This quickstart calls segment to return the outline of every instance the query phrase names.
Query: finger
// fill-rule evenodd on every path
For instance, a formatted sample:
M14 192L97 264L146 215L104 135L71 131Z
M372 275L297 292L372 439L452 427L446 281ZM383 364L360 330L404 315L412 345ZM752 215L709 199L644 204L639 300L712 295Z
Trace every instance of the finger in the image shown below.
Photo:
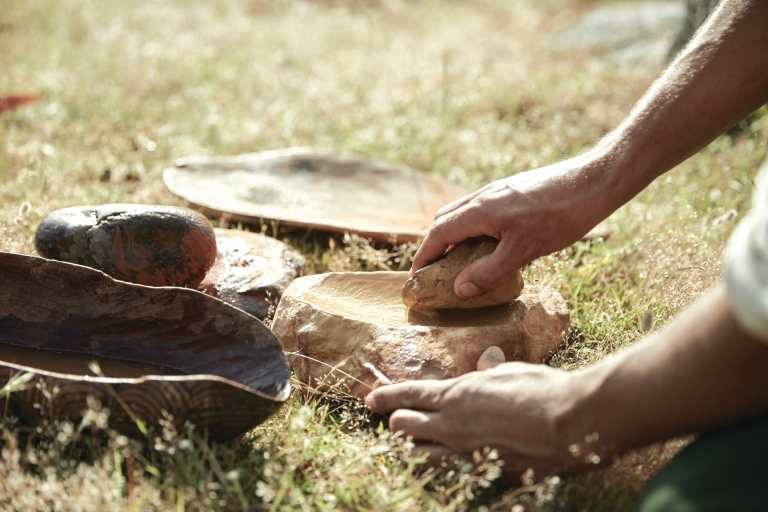
M435 219L437 219L452 212L468 203L483 192L487 186L472 193L462 197L440 208L435 215Z
M415 409L425 411L435 411L439 409L443 391L447 386L447 380L424 380L420 381L411 381L379 387L373 391L366 397L365 404L373 412L385 413L400 409Z
M442 429L439 429L439 421L437 417L439 413L418 411L407 409L397 409L390 417L389 422L390 430L394 432L402 432L407 436L411 436L414 440L438 442L437 433Z
M440 444L424 443L416 443L409 453L410 458L420 457L426 455L426 459L421 466L427 468L440 466L444 463L448 463L454 459L459 458L459 455L450 449Z
M430 239L428 232L421 245L414 256L411 268L409 272L409 277L413 276L417 271L435 261L442 255L449 246L449 244L439 242L434 237Z
M484 352L480 357L477 364L477 371L483 371L491 369L505 362L505 356L501 348L496 346L492 346L487 349Z
M454 284L454 291L459 297L468 298L482 291L494 289L501 285L515 271L521 268L524 263L520 257L524 254L510 235L502 238L495 250L491 253L475 261L462 270L456 278Z
M436 213L434 219L436 220L439 218L452 212L468 203L472 199L472 195L468 195L456 200L440 208Z
M468 238L490 234L482 231L480 224L474 220L476 210L466 205L458 210L437 219L430 228L414 258L410 274L412 276L417 271L435 261L441 256L450 245L462 242Z

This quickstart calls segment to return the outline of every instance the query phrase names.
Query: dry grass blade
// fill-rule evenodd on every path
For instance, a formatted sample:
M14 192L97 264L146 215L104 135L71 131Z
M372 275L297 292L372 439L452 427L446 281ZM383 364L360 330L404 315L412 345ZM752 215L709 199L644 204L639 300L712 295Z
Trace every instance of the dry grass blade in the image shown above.
M227 2L32 0L4 3L0 13L0 91L42 91L39 105L0 116L0 250L32 255L34 230L46 213L67 206L126 202L181 205L164 187L161 174L176 158L194 155L229 155L295 146L312 146L408 166L472 188L582 152L618 123L661 70L661 65L621 66L585 53L551 49L551 37L597 2L473 0L462 2L353 0L232 0ZM243 508L238 488L251 510L507 510L519 504L527 510L589 510L595 512L631 509L642 483L675 452L662 445L624 458L609 469L566 480L550 493L479 486L470 469L455 464L423 475L405 455L408 442L386 431L386 418L370 415L359 402L344 393L340 369L331 369L327 382L296 386L291 401L275 416L237 441L209 445L206 453L189 433L138 447L118 437L84 439L73 425L30 429L13 422L10 409L3 421L0 508L35 510L118 510L126 508L126 460L135 460L134 504L158 510L230 510ZM578 243L570 249L539 259L523 271L526 283L551 283L567 299L574 328L567 347L548 363L564 369L581 368L654 332L719 279L721 250L736 222L748 208L753 174L768 151L768 107L740 122L738 133L719 138L607 219L611 238ZM375 244L363 238L292 229L274 222L243 227L289 242L307 257L310 272L408 269L416 245ZM233 471L240 477L225 490L220 479ZM225 214L218 224L232 223Z
M314 358L305 355L298 352L283 352L288 356L295 356L304 358L320 364L329 368L330 368L331 372L330 373L336 372L341 374L345 377L361 384L373 390L373 387L342 370L341 371L338 367L346 363L349 358L345 359L341 361L335 365L332 365Z

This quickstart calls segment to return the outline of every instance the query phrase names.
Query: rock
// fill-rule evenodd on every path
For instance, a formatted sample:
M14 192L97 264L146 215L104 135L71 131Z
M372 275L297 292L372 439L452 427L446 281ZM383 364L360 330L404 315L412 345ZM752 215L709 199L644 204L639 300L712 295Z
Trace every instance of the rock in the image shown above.
M47 258L88 266L100 270L117 279L143 285L162 286L195 287L201 282L214 262L217 253L213 228L207 218L193 210L177 207L115 204L111 205L65 208L49 214L39 226L36 235L36 246L38 253Z
M249 313L263 320L273 311L284 291L295 278L303 273L307 261L300 254L289 246L275 239L261 234L217 228L215 231L218 254L215 262L197 289L207 294L216 297Z
M323 389L340 382L352 396L363 397L379 385L413 379L442 379L454 377L475 370L479 356L491 345L502 347L508 361L544 362L565 339L569 325L569 314L564 299L551 287L530 285L519 298L511 303L475 310L445 310L433 312L420 312L405 307L401 300L400 291L407 278L406 272L321 273L296 279L284 293L273 320L272 329L289 356L289 361L301 380Z
M457 296L454 291L454 282L459 273L468 265L484 256L492 253L497 248L498 242L483 241L478 243L469 242L456 245L447 252L443 258L417 271L414 276L408 279L402 289L402 300L406 306L419 310L425 310L479 308L497 305L510 302L519 296L524 286L522 276L519 270L506 279L498 288L486 291L467 299Z
M553 43L555 47L566 51L579 50L602 56L611 63L622 65L658 65L664 62L670 47L685 17L686 11L685 3L681 1L636 1L612 3L607 5L598 5L585 13L577 21L555 36Z

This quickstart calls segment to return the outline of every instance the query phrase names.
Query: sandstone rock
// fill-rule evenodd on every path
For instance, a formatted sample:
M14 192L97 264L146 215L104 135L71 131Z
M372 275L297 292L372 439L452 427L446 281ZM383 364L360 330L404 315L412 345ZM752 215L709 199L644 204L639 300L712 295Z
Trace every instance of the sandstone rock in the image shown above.
M273 320L272 329L289 355L289 361L302 380L324 389L340 380L352 395L363 398L371 389L386 383L415 379L446 379L475 370L478 357L492 344L501 347L509 361L543 362L564 341L569 325L569 314L564 299L549 286L531 286L513 303L475 310L444 310L432 312L420 312L404 307L399 293L407 277L406 272L332 273L308 276L295 280L284 293Z
M510 302L519 296L524 286L522 276L519 270L513 274L496 289L485 291L470 298L461 298L454 293L454 282L459 273L469 264L494 251L499 243L484 241L477 243L465 243L454 246L439 260L417 271L414 276L408 279L402 289L402 300L406 306L419 310L425 310L479 308L497 305Z
M36 235L36 246L38 253L47 258L88 266L100 270L117 279L143 285L193 287L200 283L216 258L216 246L212 226L206 217L188 208L123 204L66 208L49 214L39 226Z
M273 238L260 234L217 228L215 231L218 254L216 261L197 289L235 306L263 320L277 304L288 285L303 272L306 262L303 256L289 246Z

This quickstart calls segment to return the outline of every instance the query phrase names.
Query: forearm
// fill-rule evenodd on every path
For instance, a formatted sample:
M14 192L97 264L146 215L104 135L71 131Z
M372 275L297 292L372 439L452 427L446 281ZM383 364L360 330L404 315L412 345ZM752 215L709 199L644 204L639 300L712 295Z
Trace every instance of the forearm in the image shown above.
M545 167L493 182L479 190L441 208L414 258L411 274L440 257L448 247L471 237L490 236L501 240L495 252L470 265L458 275L453 285L456 295L465 298L493 289L509 275L537 258L569 246L633 197L657 177L685 159L768 99L768 0L724 0L723 4L696 37L694 41L649 90L624 122L592 149L579 156Z
M678 435L689 433L745 417L768 407L768 345L753 338L737 325L724 286L719 286L678 318L659 335L588 368L574 373L572 377L577 389L581 389L577 406L570 410L564 436L573 438L572 443L580 443L575 434L598 432L600 436L596 445L607 455Z
M592 169L606 185L605 210L611 212L632 198L657 177L683 161L768 100L768 3L764 0L725 0L685 50L646 93L623 123L584 156L588 161L600 163Z
M725 287L720 286L674 321L663 333L571 376L575 388L583 393L562 418L563 437L571 443L584 445L584 434L599 432L599 440L591 447L612 453L741 418L768 406L768 346L752 337L737 325ZM609 213L626 202L661 174L681 162L768 99L768 0L726 0L679 58L649 90L628 118L595 148L582 157L588 162L588 179L603 182L603 211Z

